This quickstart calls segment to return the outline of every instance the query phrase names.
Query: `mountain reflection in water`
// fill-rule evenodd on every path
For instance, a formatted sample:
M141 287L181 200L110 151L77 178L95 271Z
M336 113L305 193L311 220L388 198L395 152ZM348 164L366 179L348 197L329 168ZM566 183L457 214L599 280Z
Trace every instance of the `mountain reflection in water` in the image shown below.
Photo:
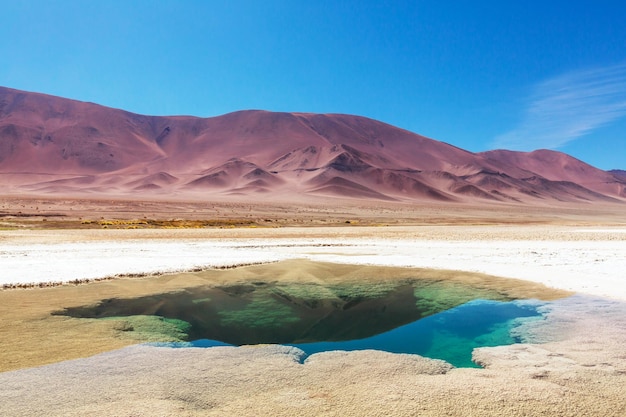
M472 366L471 351L474 347L515 343L509 331L516 318L538 315L535 303L515 302L494 290L441 281L415 280L354 282L331 285L310 283L277 283L257 282L215 287L206 286L190 288L180 291L128 299L107 299L94 306L73 307L54 313L82 318L126 318L154 316L186 323L180 340L194 341L193 346L269 344L288 344L300 347L308 354L329 350L376 349L401 353L415 353L434 358L445 359L457 366Z

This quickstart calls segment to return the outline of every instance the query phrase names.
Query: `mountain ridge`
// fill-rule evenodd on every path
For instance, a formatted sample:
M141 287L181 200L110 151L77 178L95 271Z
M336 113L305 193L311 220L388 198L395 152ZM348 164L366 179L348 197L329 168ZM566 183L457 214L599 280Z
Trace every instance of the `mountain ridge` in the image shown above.
M186 197L201 199L238 197L298 199L304 197L367 199L391 201L460 203L465 202L539 204L554 202L626 202L626 178L619 170L603 171L561 152L546 150L527 152L497 150L475 153L365 117L342 114L294 113L245 110L207 118L191 116L147 116L85 102L0 87L0 193L152 195Z

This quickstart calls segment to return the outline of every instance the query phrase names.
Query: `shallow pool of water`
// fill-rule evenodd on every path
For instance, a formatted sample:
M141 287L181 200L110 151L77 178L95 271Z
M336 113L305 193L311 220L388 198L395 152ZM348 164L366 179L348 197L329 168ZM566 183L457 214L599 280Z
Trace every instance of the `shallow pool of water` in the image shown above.
M501 302L485 300L475 300L462 305L373 336L360 339L341 341L329 341L305 343L286 343L304 350L307 355L332 350L358 350L373 349L397 353L409 353L447 361L457 367L478 367L472 360L473 348L511 344L521 342L518 338L511 335L511 330L519 324L521 319L540 318L537 308L540 304L530 301ZM229 346L229 344L215 340L201 339L192 342L184 343L170 343L169 346L178 347L202 347Z
M472 360L472 349L479 347L505 345L521 342L511 335L511 330L518 324L521 318L539 317L536 304L519 302L502 302L483 300L475 300L451 309L413 322L384 333L363 339L339 342L320 342L295 345L309 354L331 350L351 350L374 349L397 353L410 353L438 359L442 359L457 367L473 367L477 366Z
M196 346L272 344L286 344L299 347L308 354L331 350L350 350L375 349L399 353L412 353L445 360L459 367L477 366L471 361L471 352L475 347L503 345L518 342L510 333L521 319L538 318L537 302L510 299L491 289L477 288L450 282L422 280L376 281L371 279L366 282L352 282L337 284L252 282L216 287L207 286L190 288L180 291L127 299L106 299L95 305L69 308L55 313L74 317L119 320L118 331L134 332L143 340L168 342L172 346Z

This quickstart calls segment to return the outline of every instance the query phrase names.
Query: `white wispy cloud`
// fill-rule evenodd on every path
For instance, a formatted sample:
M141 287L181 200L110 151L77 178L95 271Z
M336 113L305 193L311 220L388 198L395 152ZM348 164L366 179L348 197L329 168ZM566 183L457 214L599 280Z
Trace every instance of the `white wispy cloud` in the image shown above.
M493 145L498 148L522 150L549 149L558 148L611 122L626 115L626 64L570 72L544 81L536 85L528 100L522 120L514 129L495 138Z

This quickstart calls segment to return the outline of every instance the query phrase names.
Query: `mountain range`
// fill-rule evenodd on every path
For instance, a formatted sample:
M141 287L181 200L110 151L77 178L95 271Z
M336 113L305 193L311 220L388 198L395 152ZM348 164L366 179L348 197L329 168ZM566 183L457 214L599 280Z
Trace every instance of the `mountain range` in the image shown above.
M0 194L104 195L207 199L259 199L287 201L305 198L339 198L415 202L433 201L455 203L470 202L536 204L550 204L554 202L626 202L626 171L603 171L563 153L547 150L524 152L501 150L474 153L365 117L340 114L289 113L248 110L207 118L187 116L146 116L85 102L0 87Z

